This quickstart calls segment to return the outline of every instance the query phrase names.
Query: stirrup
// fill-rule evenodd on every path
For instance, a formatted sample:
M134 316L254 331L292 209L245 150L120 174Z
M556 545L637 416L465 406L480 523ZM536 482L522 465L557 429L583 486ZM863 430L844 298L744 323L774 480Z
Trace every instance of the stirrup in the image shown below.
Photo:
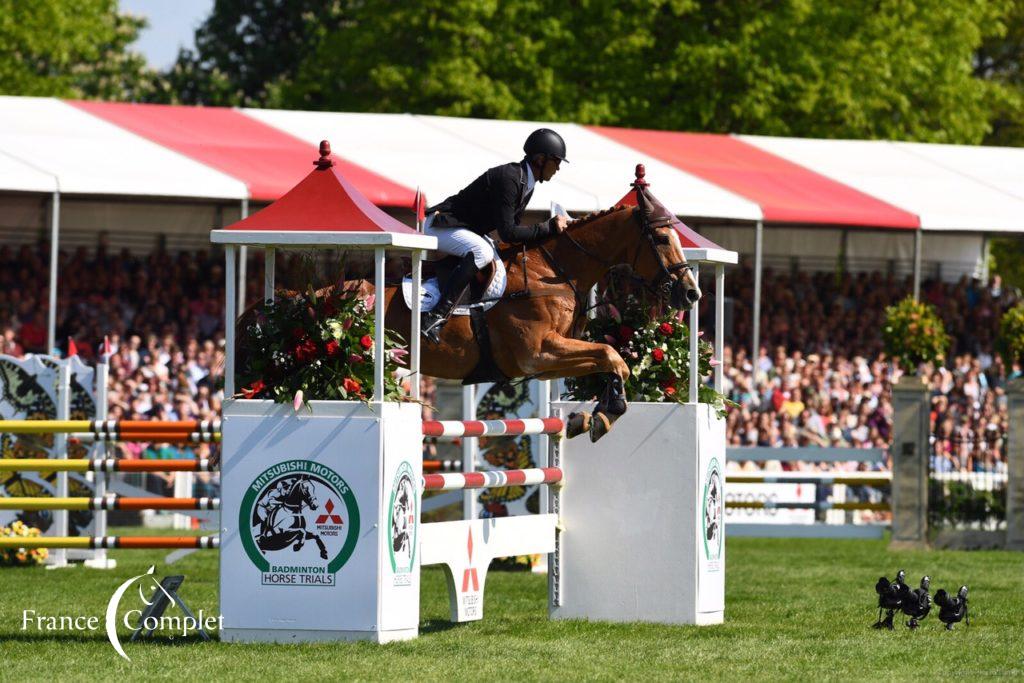
M439 315L436 310L427 312L423 316L421 334L430 341L434 343L440 343L440 335L443 328L447 321L447 317Z

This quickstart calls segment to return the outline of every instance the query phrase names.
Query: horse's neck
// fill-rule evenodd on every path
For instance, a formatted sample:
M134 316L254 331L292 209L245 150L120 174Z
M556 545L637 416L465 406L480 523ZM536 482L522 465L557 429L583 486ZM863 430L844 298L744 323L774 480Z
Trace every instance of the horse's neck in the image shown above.
M595 218L582 225L568 231L571 240L564 237L558 240L555 259L581 290L587 290L594 285L614 266L629 263L630 245L635 233L631 224L632 212L628 210L619 210ZM576 241L580 246L573 245L572 240Z

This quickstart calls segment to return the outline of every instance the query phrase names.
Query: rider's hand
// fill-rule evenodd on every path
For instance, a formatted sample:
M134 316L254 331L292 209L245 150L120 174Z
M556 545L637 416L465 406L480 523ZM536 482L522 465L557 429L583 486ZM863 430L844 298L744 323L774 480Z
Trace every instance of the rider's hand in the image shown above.
M565 230L569 222L568 218L565 215L559 214L552 217L549 223L552 234L556 234Z

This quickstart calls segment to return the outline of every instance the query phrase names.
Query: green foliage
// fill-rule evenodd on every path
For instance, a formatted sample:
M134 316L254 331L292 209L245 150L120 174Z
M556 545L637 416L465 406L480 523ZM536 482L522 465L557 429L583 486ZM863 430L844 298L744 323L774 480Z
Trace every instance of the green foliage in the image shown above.
M0 95L96 98L107 100L126 100L148 98L160 88L159 77L146 66L144 57L127 49L147 23L142 19L119 13L116 0L0 0Z
M226 106L266 106L276 101L280 83L292 77L297 67L312 54L327 35L341 26L352 0L217 0L211 14L197 30L195 36L195 50L180 50L176 63L166 76L171 83L165 99L176 102Z
M1006 487L993 490L976 490L970 482L942 481L931 479L929 483L929 496L928 507L929 525L934 527L945 526L953 527L989 523L995 521L1006 521Z
M827 137L886 138L978 143L988 131L991 108L1008 91L1000 81L975 78L973 56L984 41L1004 35L1008 0L918 0L914 2L836 3L811 0L715 2L711 0L586 0L571 3L543 0L498 3L494 0L426 0L416 3L381 2L353 4L345 18L280 86L270 104L293 108L419 113L492 118L523 118L656 128Z
M1000 325L999 344L1005 360L1009 366L1016 362L1024 361L1024 301L1005 312L1001 318Z
M261 305L241 332L240 366L237 371L243 395L247 398L270 398L280 403L291 403L299 390L303 400L366 400L373 390L373 347L374 329L373 302L345 292L318 296L311 288L306 294L277 298L273 303ZM403 395L395 373L399 361L407 352L399 347L402 340L393 332L385 332L385 400L402 400Z
M1024 146L1024 0L1012 0L1002 22L1006 29L1005 33L996 33L987 37L978 50L975 61L975 75L1000 85L994 91L993 110L991 116L991 131L985 140L986 144L1013 146Z
M949 347L950 339L933 305L917 301L909 296L896 304L885 309L885 323L883 329L883 340L887 354L898 361L902 369L909 374L915 374L920 364L926 362L942 362Z
M1024 241L1017 237L993 239L991 243L990 262L990 268L993 273L1001 276L1005 286L1024 289Z
M586 327L583 338L589 341L608 344L615 348L631 370L631 375L625 386L627 401L686 403L689 397L690 354L689 329L682 321L682 314L673 313L647 320L643 313L645 308L633 300L623 307L627 312L623 316L613 304L604 305L602 314L590 320ZM727 399L702 381L712 373L713 351L712 345L700 338L698 346L700 382L698 388L698 402L711 404L720 417L725 417ZM594 399L603 391L607 379L601 373L566 379L567 392L571 398L582 401Z

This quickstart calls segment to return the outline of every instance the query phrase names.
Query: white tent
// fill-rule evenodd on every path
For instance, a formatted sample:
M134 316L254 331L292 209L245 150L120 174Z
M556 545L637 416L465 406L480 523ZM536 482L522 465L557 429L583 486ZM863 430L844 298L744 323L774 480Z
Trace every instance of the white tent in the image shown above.
M548 193L542 194L539 187L533 201L542 201L538 206L546 208L550 200L557 201L568 209L573 209L563 200L562 185L596 195L598 205L590 208L608 208L623 197L633 179L632 170L637 163L643 163L654 195L672 212L685 217L711 217L729 220L757 221L761 219L761 210L755 203L575 124L469 119L428 116L417 116L422 120L471 142L481 149L489 150L508 159L520 158L522 145L529 133L540 127L549 127L560 133L566 141L569 164L563 164Z
M244 183L82 111L60 100L41 98L0 97L0 150L7 156L27 164L58 179L60 192L67 194L172 197L240 200L248 196Z
M459 134L431 124L426 118L408 115L360 114L245 109L245 113L267 124L283 130L315 146L321 139L329 139L335 154L402 185L419 188L426 194L428 203L436 203L460 190L488 168L520 158L521 148L488 150L480 147ZM559 178L547 188L538 187L529 208L547 211L550 204L549 194L571 210L593 211L600 206L595 195L566 184Z
M748 136L741 136L744 141L783 157L919 216L923 230L1001 232L1024 233L1024 198L1015 196L973 177L965 171L937 163L921 153L920 149L885 141L825 140ZM960 148L975 150L974 154L987 154L987 148Z

